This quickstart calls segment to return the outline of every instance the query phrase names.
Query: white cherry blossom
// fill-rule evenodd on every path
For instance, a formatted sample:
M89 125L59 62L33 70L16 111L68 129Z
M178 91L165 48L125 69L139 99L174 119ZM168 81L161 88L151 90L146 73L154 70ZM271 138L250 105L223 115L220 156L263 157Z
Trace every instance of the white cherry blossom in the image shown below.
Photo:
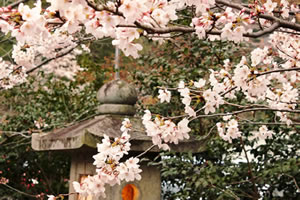
M197 88L201 88L205 86L206 80L202 79L200 79L196 82L194 82L194 86Z
M166 89L161 89L158 91L159 93L158 99L159 98L161 103L165 102L165 101L169 103L171 99L171 92Z
M274 9L275 7L276 9L277 3L272 1L273 0L267 0L267 2L263 4L265 8L268 13L272 13Z

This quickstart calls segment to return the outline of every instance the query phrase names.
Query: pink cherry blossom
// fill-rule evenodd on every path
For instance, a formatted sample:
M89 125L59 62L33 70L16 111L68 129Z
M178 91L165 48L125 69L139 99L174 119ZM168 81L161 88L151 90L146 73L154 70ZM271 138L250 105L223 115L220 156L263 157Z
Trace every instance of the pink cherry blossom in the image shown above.
M161 103L163 103L165 101L169 103L171 99L171 92L166 89L161 89L158 91L159 93L158 99L159 98Z

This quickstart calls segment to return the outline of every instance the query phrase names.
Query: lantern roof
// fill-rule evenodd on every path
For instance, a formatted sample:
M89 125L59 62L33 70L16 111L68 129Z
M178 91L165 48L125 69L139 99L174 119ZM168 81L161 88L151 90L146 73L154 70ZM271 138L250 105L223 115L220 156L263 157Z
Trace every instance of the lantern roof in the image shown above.
M120 137L122 133L120 130L124 118L128 118L132 124L133 130L129 132L131 136L130 140L131 144L131 151L135 151L140 152L144 151L152 145L152 141L151 137L147 136L141 119L133 116L135 112L134 104L137 102L137 94L135 88L124 81L119 80L115 80L102 86L98 92L97 97L101 104L98 108L98 116L92 118L84 121L79 122L69 126L54 130L48 133L32 134L32 148L37 151L56 150L79 150L87 147L90 148L96 148L98 142L99 144L103 138L104 134L111 138ZM185 152L190 151L195 152L199 152L203 151L205 147L204 142L193 139L183 141L177 145L170 145L171 150L178 152ZM160 150L156 147L149 150L152 152L159 152ZM200 146L203 150L199 149Z

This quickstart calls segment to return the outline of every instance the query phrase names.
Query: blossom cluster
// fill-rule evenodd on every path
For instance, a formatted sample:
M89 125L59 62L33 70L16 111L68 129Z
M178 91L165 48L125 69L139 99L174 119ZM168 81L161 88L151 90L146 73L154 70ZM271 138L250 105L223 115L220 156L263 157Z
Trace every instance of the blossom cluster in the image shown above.
M72 35L64 33L62 29L54 29L51 31L46 25L46 16L41 14L42 12L41 1L37 1L34 8L30 8L30 7L21 3L17 9L5 8L0 9L0 29L5 33L9 33L17 39L17 44L13 45L12 56L15 64L10 64L1 60L1 87L7 89L26 81L26 72L31 70L45 62L43 69L47 73L54 73L59 76L63 76L72 79L78 71L83 70L76 64L76 57L81 51L75 52L71 50L77 46L76 39ZM60 57L64 54L69 52L73 53ZM51 62L47 62L48 59Z
M34 124L37 129L41 129L46 128L49 126L45 121L45 119L44 119L40 117L39 116L38 120L34 120Z
M219 135L222 139L231 143L233 138L234 139L241 137L241 132L239 131L238 124L237 120L233 119L232 118L229 122L228 120L232 117L230 115L222 118L227 122L225 123L218 122L217 124L216 124Z
M6 61L4 61L1 57L0 59L0 88L8 89L13 87L13 86L24 82L25 80L26 82L26 72L24 68L24 67L21 66L19 67Z
M267 139L268 138L272 138L272 137L274 133L273 131L269 130L268 129L266 125L264 125L260 127L259 130L260 131L253 131L252 133L252 137L248 138L251 140L251 139L255 139L257 138L263 140Z
M131 145L129 141L130 137L128 133L131 129L131 125L130 120L126 118L122 123L121 129L122 133L121 137L116 138L111 142L110 138L105 134L101 144L97 144L98 153L92 157L96 160L92 163L96 166L96 175L92 176L88 176L82 183L74 182L73 183L74 188L76 192L84 196L91 195L97 197L105 197L105 185L109 184L112 186L116 184L120 184L124 180L128 182L142 179L140 174L142 171L139 164L139 159L135 157L131 157L123 162L122 163L121 158L125 155L127 155Z
M183 118L177 125L169 119L164 119L156 116L154 120L152 120L152 115L150 111L146 110L144 115L143 116L143 121L142 122L146 129L146 131L147 135L151 137L152 139L153 144L164 150L170 150L168 143L171 143L178 144L179 141L185 139L189 139L189 134L188 134L191 130L188 126L189 121L187 118Z
M73 42L74 38L66 35L61 32L54 32L51 36L47 41L31 41L32 43L24 45L18 43L13 46L12 55L13 60L17 64L12 64L7 61L0 60L1 80L1 87L7 89L26 81L27 71L30 71L44 62L46 62L39 68L46 74L52 73L58 77L65 77L69 79L69 80L73 80L77 73L83 70L77 63L76 56L90 50L83 45L76 48L77 44ZM67 51L71 51L71 53L64 55Z
M64 77L70 80L74 80L78 72L85 70L77 63L76 57L81 54L85 52L89 52L89 50L85 45L81 45L80 47L75 48L72 52L61 57L56 58L41 67L40 71L42 71L46 74L48 74L52 73L57 77Z

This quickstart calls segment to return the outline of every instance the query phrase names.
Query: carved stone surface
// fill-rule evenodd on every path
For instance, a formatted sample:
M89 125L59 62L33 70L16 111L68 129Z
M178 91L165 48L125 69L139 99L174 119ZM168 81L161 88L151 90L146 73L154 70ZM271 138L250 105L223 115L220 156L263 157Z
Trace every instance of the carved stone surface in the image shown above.
M136 103L137 99L137 92L135 88L131 85L124 81L119 79L110 82L106 84L101 87L97 94L97 98L101 104L124 104L133 105Z
M98 107L98 114L110 114L127 115L134 115L136 110L135 110L134 106L130 105L118 104L103 104L99 106Z

